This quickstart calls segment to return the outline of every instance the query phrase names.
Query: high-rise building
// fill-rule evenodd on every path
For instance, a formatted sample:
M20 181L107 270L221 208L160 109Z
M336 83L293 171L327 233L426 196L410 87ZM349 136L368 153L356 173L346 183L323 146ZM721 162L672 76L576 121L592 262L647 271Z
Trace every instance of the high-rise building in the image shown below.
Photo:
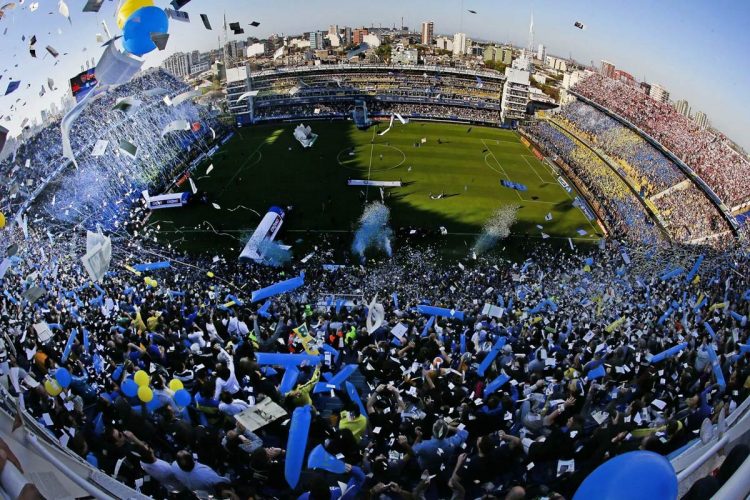
M665 88L658 84L653 84L650 89L649 96L658 101L664 103L669 103L669 92Z
M539 44L538 47L537 51L536 58L541 61L545 61L546 52L546 48L543 44Z
M352 40L354 44L358 45L362 43L365 36L369 34L369 33L368 29L363 27L364 28L358 28L353 30L353 36Z
M253 119L254 101L252 96L248 99L239 100L245 93L251 91L251 81L248 70L246 66L233 67L226 70L226 81L227 103L229 111L234 117L237 125L246 125L252 123Z
M524 70L508 67L505 71L506 80L503 86L503 93L501 103L501 119L504 121L525 119L526 114L526 110L529 100L530 73Z
M502 46L501 58L500 62L505 65L511 65L513 57L513 51L512 47L508 46L504 46L503 48Z
M607 61L603 60L601 60L601 74L606 77L613 78L614 76L615 68L616 70L615 65Z
M344 27L344 39L343 41L345 46L348 46L352 44L353 40L352 28L348 27Z
M462 55L466 54L467 50L466 35L465 33L455 33L453 41L453 55Z
M323 34L318 31L312 31L309 33L310 49L313 50L318 50L323 48Z
M181 52L179 52L169 56L163 61L162 66L169 72L178 77L184 77L190 74L190 64L189 55Z
M693 117L694 122L702 129L706 129L709 125L708 119L706 114L705 113L701 111L697 111Z
M453 49L453 40L450 38L444 36L436 37L435 44L436 48L441 50L445 50L452 51Z
M433 38L434 34L434 24L432 21L422 22L421 33L421 43L424 45L432 45Z
M332 25L329 25L328 34L334 35L333 34L339 35L339 29L338 25L334 25L336 24Z
M687 100L682 99L675 102L674 107L676 111L684 116L689 117L690 115L690 108Z

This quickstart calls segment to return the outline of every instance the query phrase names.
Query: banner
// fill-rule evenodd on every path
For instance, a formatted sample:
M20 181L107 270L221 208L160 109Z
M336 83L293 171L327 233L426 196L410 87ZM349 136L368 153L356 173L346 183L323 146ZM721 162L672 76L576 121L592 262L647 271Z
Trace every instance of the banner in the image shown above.
M279 231L285 217L285 213L281 208L274 206L269 209L244 247L239 257L242 260L251 260L258 262L263 261L263 256L260 252L261 244L266 241L273 241Z
M95 73L95 68L92 68L81 73L70 79L70 86L73 97L75 97L77 103L81 101L97 84L97 81Z
M147 200L148 208L152 210L172 208L179 208L187 204L189 193L185 192L180 193L172 193L154 196L150 196Z

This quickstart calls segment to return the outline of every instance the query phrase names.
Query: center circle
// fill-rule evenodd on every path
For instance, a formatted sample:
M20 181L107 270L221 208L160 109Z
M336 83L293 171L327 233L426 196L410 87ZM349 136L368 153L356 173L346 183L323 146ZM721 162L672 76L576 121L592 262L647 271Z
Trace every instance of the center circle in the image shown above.
M392 170L397 168L404 164L406 160L406 155L402 150L394 146L383 144L367 144L360 146L346 148L339 152L337 156L337 162L343 167L351 170L360 171L380 172Z

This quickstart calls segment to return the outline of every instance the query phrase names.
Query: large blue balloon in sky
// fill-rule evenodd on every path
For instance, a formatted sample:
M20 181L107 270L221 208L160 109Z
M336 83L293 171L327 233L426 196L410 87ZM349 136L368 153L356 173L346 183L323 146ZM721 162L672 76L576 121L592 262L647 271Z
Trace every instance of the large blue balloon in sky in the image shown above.
M152 51L157 48L156 44L152 40L151 35L157 33L162 34L167 33L169 24L167 14L161 9L154 6L148 6L135 11L125 23L123 31L123 47L130 53L137 56L141 56Z
M676 474L668 459L656 453L647 451L634 451L617 456L601 465L585 479L575 494L572 500L592 500L596 499L621 500L653 499L666 500L676 500L678 493L678 483Z

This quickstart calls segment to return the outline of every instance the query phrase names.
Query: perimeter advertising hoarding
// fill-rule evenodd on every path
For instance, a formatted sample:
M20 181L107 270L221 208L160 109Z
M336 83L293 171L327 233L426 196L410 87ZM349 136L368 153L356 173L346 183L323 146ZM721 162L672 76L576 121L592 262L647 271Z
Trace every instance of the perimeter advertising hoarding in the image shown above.
M95 68L92 68L77 75L70 80L70 86L72 93L76 100L76 102L79 102L98 84L95 75Z

